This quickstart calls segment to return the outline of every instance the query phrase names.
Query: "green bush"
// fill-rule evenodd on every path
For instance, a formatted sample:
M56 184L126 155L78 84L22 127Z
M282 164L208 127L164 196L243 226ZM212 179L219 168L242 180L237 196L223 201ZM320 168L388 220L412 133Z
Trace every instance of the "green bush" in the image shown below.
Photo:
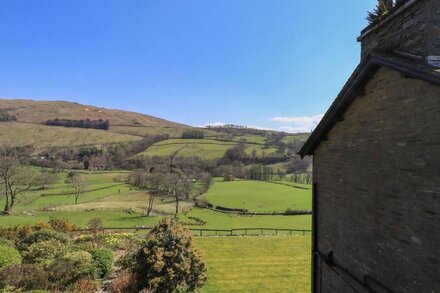
M93 258L91 254L85 251L74 251L76 252L71 252L57 259L50 265L49 270L49 279L52 285L57 287L60 291L71 286L79 280L83 278L90 277L95 278L97 274L96 269L93 263Z
M49 283L48 278L48 274L43 268L38 265L34 264L18 264L14 265L11 265L7 267L0 270L0 288L4 288L8 286L12 286L16 288L20 288L27 291L32 290L44 290L48 288Z
M6 245L1 244L3 245L0 245L0 268L2 268L13 264L17 264L21 263L22 259L22 258L18 250L17 250L13 247Z
M175 220L164 218L158 225L152 229L147 240L136 256L136 261L135 274L140 290L147 289L156 292L174 292L177 290L183 290L180 292L193 292L202 287L206 280L206 266L199 251L194 246L192 233Z
M52 230L44 229L46 230L42 230L34 232L29 235L25 238L19 243L18 247L20 250L24 250L28 247L35 243L45 241L56 240L61 243L66 244L67 244L68 240L67 236L65 234Z
M92 252L94 266L96 267L98 276L101 278L104 278L108 276L111 272L112 267L113 263L113 254L111 250L107 249L99 249Z
M41 265L45 267L49 266L54 260L56 258L62 256L66 252L67 248L65 244L55 239L43 241L36 242L27 247L22 253L23 255L23 261L26 263L36 263Z
M9 240L5 238L0 237L0 245L3 245L13 247L15 248L13 241Z

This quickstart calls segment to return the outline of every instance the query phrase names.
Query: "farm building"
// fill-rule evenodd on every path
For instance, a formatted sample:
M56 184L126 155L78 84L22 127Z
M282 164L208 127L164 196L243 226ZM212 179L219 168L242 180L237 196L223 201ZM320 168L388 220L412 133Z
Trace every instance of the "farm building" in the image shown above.
M298 153L302 156L313 155L313 178L314 184L313 207L313 292L440 292L440 0L407 0L401 1L378 22L366 28L358 39L362 46L361 62L304 146Z

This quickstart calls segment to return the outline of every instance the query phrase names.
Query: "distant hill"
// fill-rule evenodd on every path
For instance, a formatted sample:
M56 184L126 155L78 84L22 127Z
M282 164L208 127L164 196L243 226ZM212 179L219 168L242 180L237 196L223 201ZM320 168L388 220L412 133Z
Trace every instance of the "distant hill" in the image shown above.
M102 108L65 101L39 101L20 99L0 99L0 109L15 117L18 122L42 123L50 119L68 119L83 120L87 119L94 120L108 120L111 126L138 126L183 128L187 128L188 126L151 116L133 112L127 111Z
M151 157L155 156L168 157L197 157L205 159L221 159L230 148L243 146L243 151L238 150L243 163L257 162L274 166L278 169L284 169L285 165L307 138L309 134L291 134L254 129L238 126L214 127L203 130L155 117L138 113L120 110L109 109L63 101L38 101L18 99L0 99L0 146L26 147L32 155L46 154L48 153L66 157L66 153L70 153L69 157L74 158L84 147L94 147L106 149L111 146L124 145L122 152L126 159L135 159L144 156ZM94 122L101 120L110 122L105 129L85 128L82 122L88 119ZM56 119L67 123L61 125L46 122ZM161 138L148 143L146 140L159 137ZM184 137L199 134L203 137Z

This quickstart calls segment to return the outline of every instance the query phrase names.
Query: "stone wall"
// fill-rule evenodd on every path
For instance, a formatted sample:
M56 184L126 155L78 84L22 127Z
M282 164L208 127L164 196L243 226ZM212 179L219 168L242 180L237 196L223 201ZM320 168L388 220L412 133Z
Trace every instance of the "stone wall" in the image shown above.
M314 152L314 181L316 188L317 249L324 255L333 250L334 262L361 281L367 276L395 292L439 292L440 286L440 87L418 80L404 78L398 72L382 67L365 87L365 96L356 98L344 115L344 121L335 125L328 135L328 141L322 142ZM346 292L353 291L348 283L318 258L315 264L315 292Z
M366 57L370 53L375 50L388 51L396 49L409 53L425 57L429 55L440 55L440 1L436 0L418 0L416 3L406 8L402 8L398 9L380 23L363 33L359 39L362 49L362 58Z

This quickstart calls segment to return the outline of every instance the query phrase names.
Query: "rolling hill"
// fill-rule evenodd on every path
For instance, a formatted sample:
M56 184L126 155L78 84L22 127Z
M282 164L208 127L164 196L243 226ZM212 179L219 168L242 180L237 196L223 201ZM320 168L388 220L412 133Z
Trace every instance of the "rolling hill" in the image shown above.
M137 150L137 155L154 156L168 156L189 157L196 156L206 159L215 159L223 157L228 149L241 143L245 146L246 156L268 157L275 156L280 147L279 143L271 142L271 137L281 134L274 131L262 131L243 128L229 129L212 128L203 130L204 139L182 139L182 133L195 128L190 126L143 114L121 110L108 109L64 101L37 101L21 99L0 99L0 146L24 146L29 148L34 155L53 150L53 148L78 148L94 146L100 148L105 148L112 145L140 141L148 136L169 135L153 144ZM88 120L108 120L107 128L103 129L55 126L46 125L46 121L55 119L71 121ZM291 140L305 141L309 134L284 134L282 142L286 147Z
M0 99L0 108L15 116L18 122L22 122L41 123L50 119L60 118L65 119L85 119L96 120L101 119L109 121L110 125L115 126L145 126L183 128L188 128L188 126L147 115L121 110L106 109L87 105L82 105L77 103L62 101L39 101L20 99Z

